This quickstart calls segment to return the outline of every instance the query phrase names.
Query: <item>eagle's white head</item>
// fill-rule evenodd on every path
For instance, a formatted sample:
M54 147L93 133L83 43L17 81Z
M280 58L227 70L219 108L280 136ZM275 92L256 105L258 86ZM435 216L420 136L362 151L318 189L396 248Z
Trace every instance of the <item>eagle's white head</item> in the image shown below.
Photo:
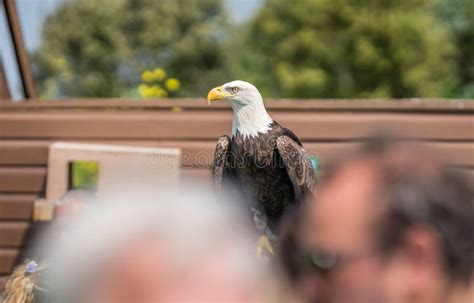
M210 90L207 97L209 105L213 101L222 100L226 100L231 104L233 111L233 120L232 135L234 136L237 132L241 133L244 137L252 137L256 136L260 133L267 133L271 128L272 119L267 112L264 105L263 99L257 88L249 82L238 80L236 80Z

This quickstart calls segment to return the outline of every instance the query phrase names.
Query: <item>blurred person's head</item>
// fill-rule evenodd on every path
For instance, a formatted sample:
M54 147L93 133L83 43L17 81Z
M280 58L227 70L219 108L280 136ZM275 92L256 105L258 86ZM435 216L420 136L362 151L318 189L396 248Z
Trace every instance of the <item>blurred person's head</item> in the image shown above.
M86 203L92 202L95 198L95 193L93 190L85 189L73 189L68 191L59 199L55 203L55 212L54 217L56 224L61 225L65 224L72 218L78 214L84 206L85 202Z
M361 151L332 168L323 183L316 199L310 202L304 210L296 231L286 240L294 243L293 253L287 251L283 257L298 292L311 301L318 302L350 302L354 303L389 302L403 303L416 302L467 302L471 300L474 249L473 232L474 214L472 188L463 177L449 168L438 163L423 151L388 139L376 138L366 144Z
M227 301L250 301L254 298L260 265L256 263L254 241L245 221L241 217L239 208L234 207L232 202L212 194L190 188L184 193L161 190L133 190L124 188L117 191L116 195L100 196L95 203L88 203L79 216L69 226L67 239L49 240L47 236L41 243L43 255L47 257L49 268L47 279L50 295L48 302L72 302L79 303L128 302Z

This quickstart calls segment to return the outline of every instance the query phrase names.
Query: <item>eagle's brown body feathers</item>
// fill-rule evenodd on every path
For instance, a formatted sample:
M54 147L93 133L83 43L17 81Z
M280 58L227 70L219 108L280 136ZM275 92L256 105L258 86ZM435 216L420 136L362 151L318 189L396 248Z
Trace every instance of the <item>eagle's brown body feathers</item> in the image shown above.
M260 133L256 136L244 136L238 132L231 138L227 136L220 137L216 148L213 166L214 179L217 186L220 187L227 182L238 188L243 195L245 200L251 201L266 212L270 226L276 224L287 207L301 201L307 193L311 192L315 183L315 177L311 162L299 139L289 130L273 122L270 130L266 133Z

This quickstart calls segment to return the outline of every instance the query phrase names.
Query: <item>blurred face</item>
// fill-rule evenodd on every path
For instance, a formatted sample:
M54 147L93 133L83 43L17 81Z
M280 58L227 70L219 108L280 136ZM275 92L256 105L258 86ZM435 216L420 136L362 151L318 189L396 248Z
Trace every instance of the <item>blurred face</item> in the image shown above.
M94 278L84 303L146 303L169 302L254 302L252 290L242 286L237 282L238 278L229 271L227 260L228 253L217 249L216 255L209 254L209 259L196 259L196 267L184 266L176 264L176 260L169 255L169 251L165 250L166 246L155 238L133 239L124 248L118 249Z
M373 171L363 166L354 164L341 172L330 181L319 193L318 200L311 203L303 224L303 228L300 241L302 248L323 271L306 273L298 284L299 290L305 297L314 302L350 302L354 303L391 302L384 294L383 287L383 277L386 271L385 264L374 243L375 218L380 210L375 209L376 203L373 202L373 185L376 177Z
M169 261L167 261L159 245L148 238L149 241L136 241L128 247L118 250L116 255L110 258L108 264L97 274L87 297L86 302L93 303L105 302L142 303L162 302L166 293L173 285L173 277L168 274L173 272Z

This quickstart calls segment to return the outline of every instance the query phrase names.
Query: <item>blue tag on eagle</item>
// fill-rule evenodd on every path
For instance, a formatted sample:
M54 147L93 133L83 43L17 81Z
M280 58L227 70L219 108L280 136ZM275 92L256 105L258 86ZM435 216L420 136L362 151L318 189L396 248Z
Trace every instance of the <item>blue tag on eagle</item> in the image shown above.
M317 175L318 171L319 163L319 157L316 155L312 155L309 157L312 164L315 175Z

